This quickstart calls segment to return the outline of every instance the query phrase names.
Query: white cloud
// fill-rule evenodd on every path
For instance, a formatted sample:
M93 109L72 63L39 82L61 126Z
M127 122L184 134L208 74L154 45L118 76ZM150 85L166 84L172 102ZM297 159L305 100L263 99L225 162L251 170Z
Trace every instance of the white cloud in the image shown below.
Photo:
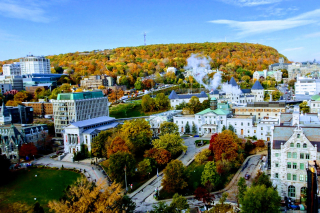
M298 47L294 48L288 48L281 51L283 52L287 52L299 50L304 49L304 47Z
M320 9L316 9L318 10L311 11L294 17L281 20L273 20L251 21L246 21L222 20L214 20L209 22L216 24L224 24L229 26L239 31L237 36L245 36L257 34L268 33L293 28L310 24L314 24L319 22L320 14Z
M315 32L317 33L313 33L305 35L306 38L311 38L320 37L320 32Z
M45 6L46 7L52 3L51 0L42 1L34 0L17 1L9 0L0 0L0 15L7 17L14 18L23 19L35 22L41 22L46 23L51 21L52 19L47 14L45 10Z
M225 3L232 4L239 6L249 6L247 7L255 6L271 4L276 3L283 1L284 0L219 0Z

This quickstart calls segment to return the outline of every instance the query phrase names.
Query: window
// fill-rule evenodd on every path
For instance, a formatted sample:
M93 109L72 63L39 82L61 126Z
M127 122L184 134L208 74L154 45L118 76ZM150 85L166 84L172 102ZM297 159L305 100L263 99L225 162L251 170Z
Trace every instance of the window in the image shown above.
M297 180L297 175L293 174L292 176L292 180L295 181Z
M248 123L248 126L250 126L250 123Z
M288 152L287 154L287 158L291 158L291 152Z
M287 173L287 180L291 180L291 174L289 173Z
M263 130L263 127L261 127L261 130Z
M300 159L304 159L304 153L300 153Z
M300 148L300 143L297 143L297 148Z
M303 148L307 148L307 144L305 142L303 145Z
M293 163L293 169L297 169L297 163Z
M256 133L256 130L254 130L254 133Z
M275 157L279 157L279 153L275 153Z
M308 154L305 155L306 159L310 159L310 155Z
M275 178L278 178L278 173L275 173Z
M241 126L243 126L243 122L241 122Z
M294 152L292 153L292 157L296 159L297 158L297 154L298 153Z
M287 168L290 169L291 169L291 162L287 162Z
M305 182L307 182L307 175L305 175Z
M297 134L297 138L300 138L300 134Z
M290 147L294 147L294 143L290 143Z
M300 163L300 170L304 170L304 163Z
M291 185L288 187L288 196L291 197L295 197L295 187Z
M275 167L279 167L279 163L277 161L275 164Z
M300 181L304 181L304 175L300 175L299 178Z

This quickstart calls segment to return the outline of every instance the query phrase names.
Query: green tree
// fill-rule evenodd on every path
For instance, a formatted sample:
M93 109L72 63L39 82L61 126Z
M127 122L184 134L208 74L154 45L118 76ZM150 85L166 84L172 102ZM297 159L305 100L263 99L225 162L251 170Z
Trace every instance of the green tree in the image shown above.
M145 150L150 144L152 135L152 131L150 130L150 126L148 122L144 119L134 119L129 121L125 121L121 129L122 133L127 136L130 141L129 145L128 143L128 148L129 146L131 152L136 153L143 153Z
M141 105L142 109L144 112L153 111L155 108L154 103L155 105L154 99L150 97L150 96L146 94L146 96L145 94L142 98Z
M141 79L142 78L138 78L134 85L135 89L138 90L142 90L143 89L143 85Z
M241 212L248 213L270 213L279 212L280 204L281 199L276 190L272 188L268 188L264 185L260 185L256 186L253 186L248 189L247 190L244 194L244 196L242 200L239 201L242 206Z
M93 140L92 144L91 145L91 152L93 156L101 158L107 155L106 150L106 144L107 138L111 136L113 130L104 130L106 131L101 131Z
M230 123L228 129L229 130L231 131L234 132L234 128Z
M190 126L188 120L185 126L185 133L188 134L190 133Z
M194 96L192 96L188 103L188 109L189 109L191 114L194 114L199 112L199 110L200 112L202 108L202 104L200 102L198 97Z
M118 183L123 183L124 181L124 170L126 167L126 173L128 178L133 177L135 170L135 159L131 153L118 151L117 153L111 155L107 162L108 168L108 174L110 175L111 179L113 179Z
M181 152L187 150L187 146L184 145L184 141L179 135L175 134L170 134L166 133L168 134L162 135L158 138L160 139L156 139L152 141L152 145L156 148L160 149L164 149L170 152L172 156L175 156Z
M252 185L255 186L260 185L264 185L268 188L269 188L273 187L272 183L268 175L262 172L259 172L258 174L253 181Z
M279 100L281 96L281 92L279 90L275 90L271 93L273 101L275 101Z
M156 204L153 204L153 211L152 209L151 213L172 213L171 209L165 202L161 201Z
M202 173L201 178L201 182L204 186L207 182L210 182L213 187L217 186L219 184L220 180L220 178L217 172L216 166L214 162L215 161L209 161L211 162L207 162Z
M156 106L158 110L162 110L170 108L170 101L168 97L167 96L166 97L164 93L158 93L156 96L155 100Z
M307 113L311 112L310 111L310 107L308 105L307 101L303 101L300 105L299 103L300 111L300 112Z
M150 159L144 159L143 161L139 162L138 166L137 167L139 172L142 177L143 177L152 172L152 165L150 161Z
M187 179L187 173L186 169L181 161L177 160L172 160L174 161L169 162L165 169L164 170L164 177L162 181L162 185L164 190L170 193L176 192L180 192L188 186Z
M183 210L189 209L189 205L186 198L181 195L180 196L177 192L176 194L174 194L172 201L170 205L170 207L178 213L179 213Z
M225 124L224 126L223 124L222 131L222 133L225 129L226 130Z
M197 129L195 123L193 121L192 130L192 134L197 134Z
M175 108L177 109L175 110L181 110L187 107L188 106L187 103L183 102L178 105L177 104Z
M177 124L176 124L172 122L164 121L166 122L162 122L160 126L160 135L171 134L179 134L178 129L178 128Z
M132 201L132 197L131 199L128 195L124 195L119 203L119 209L123 210L122 211L122 212L131 213L135 212L136 205L135 202Z
M242 200L247 189L246 181L245 181L244 177L240 177L240 178L237 184L238 188L238 194L237 196L238 202L239 204L240 200Z
M220 204L224 205L224 203L228 197L230 195L226 192L224 192L219 200Z

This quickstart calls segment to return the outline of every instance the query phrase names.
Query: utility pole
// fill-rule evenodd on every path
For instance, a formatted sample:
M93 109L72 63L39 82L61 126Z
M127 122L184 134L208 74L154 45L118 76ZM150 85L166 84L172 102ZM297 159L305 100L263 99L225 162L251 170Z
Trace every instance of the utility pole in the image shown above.
M125 181L126 189L126 193L128 190L127 186L127 182L126 169L126 164L124 169L125 173Z

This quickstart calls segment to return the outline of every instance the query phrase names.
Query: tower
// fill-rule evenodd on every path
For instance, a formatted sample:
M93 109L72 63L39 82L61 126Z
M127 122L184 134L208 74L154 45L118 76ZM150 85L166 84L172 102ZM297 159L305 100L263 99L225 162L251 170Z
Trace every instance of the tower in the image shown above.
M217 99L215 97L211 97L210 102L210 109L213 110L217 109Z

